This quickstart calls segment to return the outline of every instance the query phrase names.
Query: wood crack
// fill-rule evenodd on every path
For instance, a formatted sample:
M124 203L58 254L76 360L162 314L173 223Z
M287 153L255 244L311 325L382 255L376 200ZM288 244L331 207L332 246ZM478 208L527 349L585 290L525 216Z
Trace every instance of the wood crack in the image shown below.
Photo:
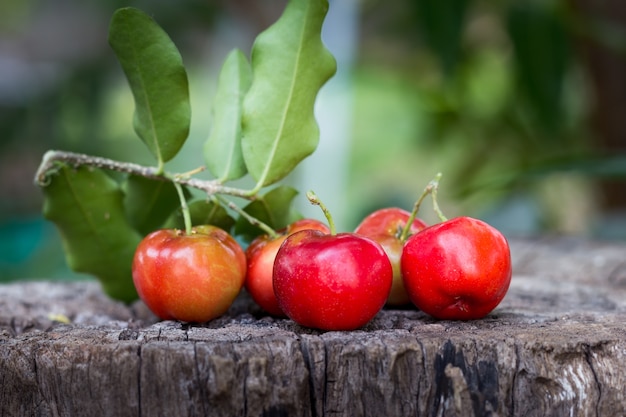
M596 417L601 417L600 412L600 405L602 401L603 390L602 389L602 384L599 379L598 375L596 372L593 362L593 355L591 346L588 343L585 347L584 352L585 356L585 360L589 367L593 376L598 395L598 399L595 403L595 413Z

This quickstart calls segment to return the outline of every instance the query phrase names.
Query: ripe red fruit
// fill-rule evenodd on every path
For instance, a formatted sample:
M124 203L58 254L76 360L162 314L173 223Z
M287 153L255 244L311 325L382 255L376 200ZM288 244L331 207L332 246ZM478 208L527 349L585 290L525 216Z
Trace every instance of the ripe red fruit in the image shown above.
M302 219L294 222L281 231L278 237L273 238L268 235L262 235L253 240L246 250L247 263L247 273L245 283L246 289L258 305L271 315L279 317L284 317L285 315L279 306L274 293L273 286L273 269L275 257L281 245L288 236L296 232L303 230L318 230L325 233L329 233L329 228L323 223L314 219Z
M411 214L403 209L397 208L384 208L373 212L362 220L355 230L355 233L370 238L380 244L387 254L392 265L393 271L393 280L392 287L387 302L388 305L397 306L408 304L410 300L404 287L400 265L400 260L404 243L400 238L400 234L410 218ZM416 217L410 226L409 235L413 235L427 227L426 223Z
M275 259L273 279L275 295L281 308L289 318L303 326L325 330L352 330L362 327L372 319L383 307L390 291L392 280L392 268L389 260L381 246L370 239L350 233L328 234L312 230L304 230L289 236L280 247Z
M363 219L354 232L366 237L381 235L394 236L398 236L410 218L411 214L407 211L396 207L390 207L377 210L373 212ZM427 227L427 224L419 218L415 218L411 226L409 235L414 234Z
M482 221L467 217L458 217L429 227L409 238L406 243L401 258L401 266L405 287L411 300L418 308L436 318L465 320L478 319L487 315L501 302L509 288L512 273L510 249L505 237L496 229Z
M162 229L147 235L137 247L132 266L133 281L140 297L155 315L164 320L173 319L189 322L205 322L224 314L228 309L242 288L246 271L246 261L244 251L239 245L225 230L212 226L196 226L188 235L183 231L172 229Z

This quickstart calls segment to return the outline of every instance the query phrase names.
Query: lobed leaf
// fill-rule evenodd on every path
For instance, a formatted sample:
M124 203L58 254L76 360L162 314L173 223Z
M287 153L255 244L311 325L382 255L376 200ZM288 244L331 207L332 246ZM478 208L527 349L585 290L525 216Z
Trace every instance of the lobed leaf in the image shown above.
M170 38L156 22L140 10L133 8L121 8L114 13L109 30L109 41L127 77L135 102L134 129L161 166L176 155L186 140L189 132L191 112L187 74L179 52Z
M90 274L99 279L105 292L113 298L127 302L134 301L138 297L132 280L131 266L134 252L142 237L127 221L123 206L123 193L118 184L103 171L96 168L81 167L76 169L60 163L59 168L50 178L50 183L43 188L44 196L43 214L45 218L53 222L60 232L68 265L75 271Z
M204 155L209 171L222 182L239 178L247 173L246 167L241 148L241 120L243 99L251 84L252 74L250 66L244 54L240 50L236 49L229 53L224 63L219 76L213 111L213 123L210 135L204 147Z
M257 189L280 180L295 168L297 164L316 149L319 139L319 128L314 116L314 104L318 92L325 83L336 71L336 60L323 44L321 38L322 25L328 9L328 0L290 0L279 20L257 37L252 48L251 59L253 78L251 86L244 100L242 124L242 151L249 174L257 181Z

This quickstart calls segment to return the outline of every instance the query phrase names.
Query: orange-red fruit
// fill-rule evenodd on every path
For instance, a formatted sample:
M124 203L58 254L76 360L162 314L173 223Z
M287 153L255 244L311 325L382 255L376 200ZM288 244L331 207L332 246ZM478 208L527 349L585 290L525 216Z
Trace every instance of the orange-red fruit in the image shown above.
M164 229L156 231L146 236L137 247L132 266L133 281L140 297L154 314L162 319L173 319L188 322L205 322L220 316L227 311L243 286L246 272L246 260L243 248L225 231L215 226L198 226L193 228L190 235L175 229Z

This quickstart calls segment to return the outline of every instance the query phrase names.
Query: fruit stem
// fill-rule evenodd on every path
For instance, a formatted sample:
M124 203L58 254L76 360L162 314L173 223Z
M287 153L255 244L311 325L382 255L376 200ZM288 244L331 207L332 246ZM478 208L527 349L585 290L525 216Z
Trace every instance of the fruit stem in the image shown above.
M174 186L178 194L180 201L184 224L185 232L187 235L191 234L192 226L189 208L186 200L182 186L177 181L173 181Z
M408 220L403 229L399 237L400 241L403 242L408 239L411 226L416 218L422 203L425 198L431 193L433 197L433 206L436 213L442 221L445 221L445 217L441 212L436 202L436 193L442 174L438 173L433 180L432 179L424 189L418 200L414 203L413 209Z
M329 227L331 236L336 234L336 227L334 221L330 212L323 202L319 199L317 195L312 191L307 191L306 195L311 204L319 206L324 214L327 220Z
M441 177L441 173L439 173L434 181L435 182L431 182L432 185L431 194L433 205L433 209L442 223L448 220L441 210L438 204L437 197L439 182L439 181Z
M279 234L270 226L249 214L232 202L219 195L214 195L215 199L226 206L234 211L244 218L252 225L260 229L272 239L275 239L279 237Z

